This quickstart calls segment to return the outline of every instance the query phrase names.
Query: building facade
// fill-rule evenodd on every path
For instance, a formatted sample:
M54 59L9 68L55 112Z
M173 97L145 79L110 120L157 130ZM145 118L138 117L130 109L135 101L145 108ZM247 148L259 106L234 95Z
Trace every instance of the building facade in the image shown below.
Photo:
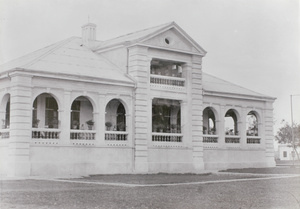
M202 59L207 52L174 22L173 22L104 41L96 41L96 25L89 23L82 27L82 38L73 37L17 59L1 66L0 71L0 117L2 121L2 128L0 132L1 174L9 176L34 176L53 175L51 176L127 173L156 173L161 172L174 173L201 172L206 169L217 169L274 166L273 129L273 103L275 98L260 94L202 72Z

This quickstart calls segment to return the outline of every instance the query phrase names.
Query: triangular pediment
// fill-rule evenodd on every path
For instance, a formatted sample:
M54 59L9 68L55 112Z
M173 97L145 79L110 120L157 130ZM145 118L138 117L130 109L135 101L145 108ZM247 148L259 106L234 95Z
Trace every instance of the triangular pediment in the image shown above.
M139 41L141 43L150 46L174 50L179 51L195 53L198 53L204 55L206 54L206 51L200 46L190 37L178 26L174 23L168 27L156 32L156 33L150 35Z

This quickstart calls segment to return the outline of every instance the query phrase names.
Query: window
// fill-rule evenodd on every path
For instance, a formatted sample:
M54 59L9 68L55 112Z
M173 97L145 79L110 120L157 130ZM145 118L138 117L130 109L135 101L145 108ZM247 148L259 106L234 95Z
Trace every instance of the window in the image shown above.
M283 157L286 158L287 156L287 151L283 151Z
M180 102L175 100L159 99L153 99L152 106L152 132L176 133L181 133L181 111Z

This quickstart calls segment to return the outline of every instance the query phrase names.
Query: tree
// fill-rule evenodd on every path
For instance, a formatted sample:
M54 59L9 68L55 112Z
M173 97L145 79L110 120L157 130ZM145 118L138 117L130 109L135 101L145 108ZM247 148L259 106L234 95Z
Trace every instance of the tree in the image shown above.
M283 127L280 128L277 133L275 137L275 138L278 142L279 143L285 144L289 144L293 149L297 155L299 161L299 155L296 148L299 147L300 147L300 124L294 124L293 128L294 134L294 141L293 143L292 134L292 128L289 123L288 123L283 120L282 123L283 123Z

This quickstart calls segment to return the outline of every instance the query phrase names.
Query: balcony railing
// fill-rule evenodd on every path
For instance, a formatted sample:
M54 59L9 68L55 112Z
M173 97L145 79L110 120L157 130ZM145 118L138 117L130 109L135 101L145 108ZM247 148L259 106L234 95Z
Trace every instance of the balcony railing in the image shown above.
M203 143L218 143L218 136L216 135L203 135Z
M240 136L225 136L225 143L231 144L235 144L240 143Z
M157 75L151 74L150 79L150 83L154 84L165 85L173 86L184 87L185 83L185 79L183 78L173 77Z
M248 135L247 140L247 144L260 144L261 138L259 137L251 136L250 138Z
M10 136L10 129L0 129L0 139L8 139Z
M182 138L183 136L182 134L170 133L159 133L153 132L152 135L152 141L159 142L182 142Z
M46 129L36 128L32 128L32 138L35 139L59 139L60 137L60 132L62 132L58 129Z
M110 141L127 141L128 139L128 132L118 131L106 131L105 134L105 140Z
M70 133L70 139L73 140L95 140L96 131L90 130L71 130Z

